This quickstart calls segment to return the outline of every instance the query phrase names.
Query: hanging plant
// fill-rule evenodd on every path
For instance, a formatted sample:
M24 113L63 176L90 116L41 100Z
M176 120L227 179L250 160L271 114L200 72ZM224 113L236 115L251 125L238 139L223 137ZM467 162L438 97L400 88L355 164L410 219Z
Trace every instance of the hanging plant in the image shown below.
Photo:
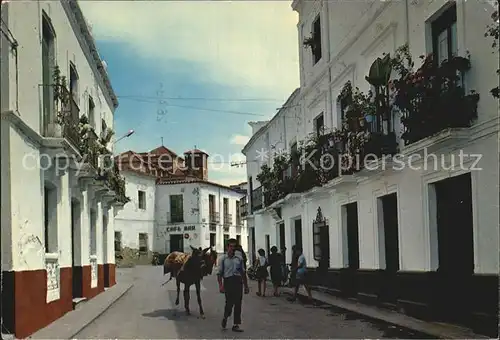
M56 107L56 123L62 126L69 123L68 116L71 112L66 110L69 106L69 91L67 90L67 86L66 77L61 75L60 71L59 66L55 65L53 73L53 83L52 85L53 97Z

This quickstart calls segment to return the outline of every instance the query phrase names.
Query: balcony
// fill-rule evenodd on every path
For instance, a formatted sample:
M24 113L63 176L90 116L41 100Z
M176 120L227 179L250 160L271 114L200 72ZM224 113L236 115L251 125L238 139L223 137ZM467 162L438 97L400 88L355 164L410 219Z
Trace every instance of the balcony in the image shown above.
M264 200L263 193L263 187L261 186L252 191L251 196L252 194L252 198L251 202L252 204L251 210L253 214L253 212L263 208L263 198Z
M66 87L61 85L51 85L53 92L53 98L55 98L54 104L55 116L55 122L46 124L44 128L44 137L59 138L65 138L76 148L78 148L80 142L79 127L79 108L73 98L73 97ZM48 107L44 110L50 110Z
M391 84L394 92L394 105L403 113L402 122L405 128L402 137L406 145L412 144L424 139L435 135L447 129L469 128L477 117L477 107L480 95L472 91L466 93L464 79L471 66L471 61L467 58L456 56L444 61L439 65L433 60L431 56L427 56L419 69L408 74L403 74ZM395 52L402 55L408 54L407 47L403 46Z
M232 224L232 214L224 214L224 227L229 226Z
M173 211L169 212L168 221L170 223L180 223L184 222L184 216L183 211Z
M217 231L217 226L214 224L210 224L209 227L209 231L213 233L216 233Z
M223 228L223 232L226 234L230 233L229 232L229 226L224 226Z
M220 223L220 216L219 212L215 212L211 211L213 212L209 212L209 223L213 223L217 224Z

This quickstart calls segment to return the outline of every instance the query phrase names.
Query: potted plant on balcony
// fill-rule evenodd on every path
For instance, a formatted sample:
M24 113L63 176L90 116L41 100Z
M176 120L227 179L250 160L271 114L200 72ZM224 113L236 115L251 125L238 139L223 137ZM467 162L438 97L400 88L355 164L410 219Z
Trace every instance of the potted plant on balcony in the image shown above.
M66 88L66 76L61 76L60 67L56 65L54 68L52 89L56 115L55 120L55 124L52 125L53 134L58 137L62 137L62 130L64 125L69 123L68 118L69 112L66 111L69 101L69 93Z
M479 100L479 95L473 91L467 94L461 81L463 75L470 67L470 61L462 57L455 57L438 65L433 59L432 55L420 57L423 61L419 69L413 72L413 62L406 45L397 49L393 63L394 69L399 73L399 78L394 81L395 93L394 105L403 113L402 121L405 127L402 137L407 145L435 134L447 128L467 128L477 116L477 104Z

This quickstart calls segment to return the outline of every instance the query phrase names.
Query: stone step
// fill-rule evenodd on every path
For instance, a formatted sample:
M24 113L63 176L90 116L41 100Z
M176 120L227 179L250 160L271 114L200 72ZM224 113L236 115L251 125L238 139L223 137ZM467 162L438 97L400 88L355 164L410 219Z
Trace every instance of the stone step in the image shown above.
M87 298L83 298L84 297L80 298L73 298L73 310L77 309L77 308L81 307L81 304L87 301Z

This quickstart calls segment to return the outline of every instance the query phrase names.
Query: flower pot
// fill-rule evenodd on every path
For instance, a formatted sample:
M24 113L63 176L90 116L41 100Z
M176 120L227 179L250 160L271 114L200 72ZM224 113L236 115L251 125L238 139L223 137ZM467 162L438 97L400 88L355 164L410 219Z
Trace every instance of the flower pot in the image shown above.
M367 123L372 123L374 119L374 115L370 114L368 115L367 116L366 114L365 119Z

